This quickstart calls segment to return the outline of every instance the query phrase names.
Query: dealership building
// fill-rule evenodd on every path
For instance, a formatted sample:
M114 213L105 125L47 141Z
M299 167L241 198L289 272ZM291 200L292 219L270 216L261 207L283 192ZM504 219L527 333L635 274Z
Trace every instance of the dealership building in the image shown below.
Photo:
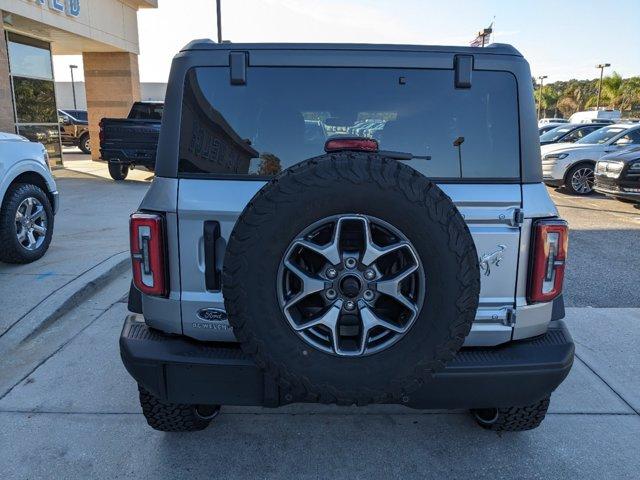
M17 133L46 145L52 165L62 163L52 59L52 55L82 55L85 81L86 104L88 112L91 138L98 139L98 123L101 118L126 116L132 103L140 98L138 59L139 50L137 20L137 10L144 8L157 8L158 0L0 0L0 131ZM97 159L98 149L94 148L91 155Z

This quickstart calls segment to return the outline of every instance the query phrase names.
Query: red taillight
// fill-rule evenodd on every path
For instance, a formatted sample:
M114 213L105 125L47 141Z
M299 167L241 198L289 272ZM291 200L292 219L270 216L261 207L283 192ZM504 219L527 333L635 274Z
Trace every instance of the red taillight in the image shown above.
M165 263L165 234L163 217L157 214L135 213L130 216L130 246L132 262L134 285L143 293L156 296L167 296L167 285Z
M324 149L327 153L344 150L350 150L372 152L378 152L378 142L373 139L357 137L344 137L340 138L328 139L325 144Z
M532 234L533 236L531 262L528 293L528 302L547 302L552 300L562 293L563 282L568 248L568 226L566 222L561 220L540 220L534 223Z

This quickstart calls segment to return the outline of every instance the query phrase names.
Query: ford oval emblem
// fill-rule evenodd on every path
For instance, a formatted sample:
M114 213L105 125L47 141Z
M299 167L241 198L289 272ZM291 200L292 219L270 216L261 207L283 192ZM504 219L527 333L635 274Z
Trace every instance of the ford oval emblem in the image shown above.
M225 311L221 309L213 308L206 308L200 309L197 313L197 317L202 320L215 322L222 321L227 321L227 315Z

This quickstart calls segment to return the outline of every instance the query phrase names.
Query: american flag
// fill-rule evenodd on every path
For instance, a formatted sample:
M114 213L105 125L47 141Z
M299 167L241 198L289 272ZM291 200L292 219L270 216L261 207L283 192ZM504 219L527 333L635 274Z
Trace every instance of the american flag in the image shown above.
M489 27L479 31L475 39L470 42L470 46L475 47L483 47L489 44L491 35L493 31L493 21L489 26Z

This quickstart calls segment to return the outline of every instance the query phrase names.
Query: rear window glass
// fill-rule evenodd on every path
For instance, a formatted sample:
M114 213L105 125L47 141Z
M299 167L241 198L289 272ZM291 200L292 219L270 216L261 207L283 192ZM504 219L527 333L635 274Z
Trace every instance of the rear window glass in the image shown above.
M576 143L585 144L601 144L605 143L626 129L622 127L607 127L596 131L584 137Z
M149 104L137 103L133 105L128 117L129 119L152 120L161 120L162 118L164 108L163 104Z
M516 179L520 177L517 89L514 77L508 73L474 71L472 87L468 89L454 89L454 71L442 70L345 68L249 67L246 85L230 85L228 67L201 67L189 71L186 79L182 110L179 169L180 173L269 177L298 162L324 153L324 144L328 138L344 136L376 138L382 150L395 151L432 158L404 161L430 178L502 178Z
M546 132L540 136L540 142L549 141L554 141L558 139L574 129L574 127L557 127Z

